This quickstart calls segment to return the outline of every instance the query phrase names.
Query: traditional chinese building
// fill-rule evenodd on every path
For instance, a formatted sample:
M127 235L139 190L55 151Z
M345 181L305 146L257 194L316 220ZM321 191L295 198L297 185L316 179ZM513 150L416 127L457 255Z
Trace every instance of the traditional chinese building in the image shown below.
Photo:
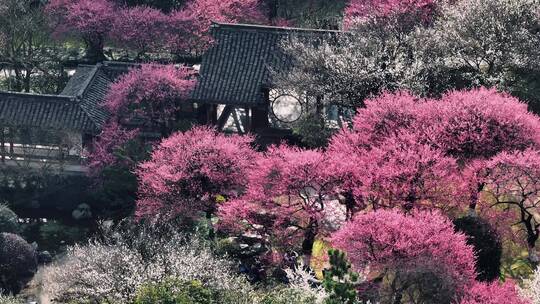
M298 117L302 111L301 100L293 96L288 96L272 85L272 72L287 69L292 62L279 46L292 36L319 36L336 32L330 31L236 24L214 23L212 27L214 42L202 59L197 84L191 97L198 122L216 125L218 129L242 133L250 132L256 134L262 144L279 141L291 134L290 130L277 128L283 117ZM79 65L60 95L48 95L6 92L0 92L0 166L18 166L45 167L78 173L85 171L81 162L86 148L93 138L99 135L109 115L101 105L111 85L118 77L132 68L135 64L116 62L106 62L95 65ZM275 102L284 100L292 104L278 109Z
M6 166L28 166L38 168L60 169L68 172L79 173L85 170L81 163L81 157L92 138L98 135L108 116L106 112L100 105L106 94L110 85L119 74L128 70L124 65L113 65L99 64L94 66L80 65L68 82L64 90L58 95L51 95L5 92L0 92L0 164Z
M214 23L212 27L214 42L210 49L203 56L198 82L193 94L193 99L196 103L206 105L206 120L215 123L220 130L228 123L234 123L235 130L239 132L252 132L271 141L279 141L280 136L287 136L290 132L286 130L277 128L282 120L294 120L300 116L302 111L301 98L289 95L273 85L272 76L272 71L282 71L288 69L292 63L291 58L282 51L281 44L286 43L293 37L311 37L318 38L334 35L337 31L292 28L254 25ZM276 104L284 101L288 105Z

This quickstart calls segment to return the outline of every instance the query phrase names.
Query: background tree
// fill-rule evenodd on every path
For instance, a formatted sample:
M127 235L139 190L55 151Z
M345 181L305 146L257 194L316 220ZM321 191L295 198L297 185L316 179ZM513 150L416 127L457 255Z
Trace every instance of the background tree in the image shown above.
M423 211L405 215L396 210L379 210L358 215L332 236L332 245L346 252L354 268L358 271L368 268L372 274L367 276L379 279L382 285L379 291L381 302L388 303L427 302L440 303L452 303L457 298L464 296L470 284L475 281L473 249L466 244L466 236L454 232L452 222L438 212Z
M268 18L275 24L279 24L284 21L286 24L298 27L311 28L334 29L340 28L342 21L342 13L348 1L344 0L327 1L321 0L310 0L306 1L290 0L262 0L268 8Z
M352 28L362 26L362 24L371 20L376 20L379 22L387 22L393 20L402 19L397 22L402 23L402 28L407 30L416 25L429 24L433 19L442 1L436 0L409 0L405 1L393 0L351 0L346 8L344 12L344 28Z
M28 0L19 1L11 0L0 1L0 69L4 75L0 87L6 90L21 91L29 92L33 91L49 93L57 93L62 85L62 74L58 63L61 52L50 40L46 19L43 13L43 6L40 1Z
M116 8L115 3L108 0L78 0L74 1L58 0L51 0L46 6L45 11L49 16L51 24L54 30L54 35L59 38L74 37L78 37L82 39L86 45L87 50L86 57L93 62L106 60L103 49L114 20L117 17L115 13Z
M182 6L188 0L116 0L116 2L123 6L128 6L132 7L137 6L147 6L158 9L166 13L168 13Z
M117 46L129 50L136 51L136 59L140 59L141 55L150 52L164 51L166 43L166 35L169 19L167 15L157 9L144 6L137 6L133 7L127 7L119 9L116 14L118 15L114 20L111 32L111 38Z
M170 29L169 46L173 53L179 55L193 54L200 55L207 49L212 41L210 33L210 28L213 21L231 23L255 23L264 24L269 23L259 0L226 0L222 1L204 0L191 0L181 9L171 13L170 18Z
M425 64L427 74L439 74L455 75L456 79L451 84L453 88L484 86L494 86L506 90L530 102L533 109L538 110L536 94L538 85L534 77L527 75L537 75L539 70L538 64L540 52L536 46L540 41L540 31L538 31L540 18L537 12L540 8L540 3L535 0L506 1L502 0L491 1L471 0L450 2L443 6L440 16L433 27L424 31L417 40L417 48L419 56Z

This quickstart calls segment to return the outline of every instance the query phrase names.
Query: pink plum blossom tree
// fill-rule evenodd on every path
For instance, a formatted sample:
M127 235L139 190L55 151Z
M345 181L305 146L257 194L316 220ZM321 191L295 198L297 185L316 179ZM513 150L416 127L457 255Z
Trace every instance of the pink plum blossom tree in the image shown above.
M139 199L137 203L137 215L141 217L168 214L172 216L183 216L200 212L206 212L209 216L216 207L216 196L221 195L227 198L234 198L244 191L247 183L247 174L257 156L251 145L254 138L247 136L232 135L227 136L207 127L196 127L189 131L176 133L165 139L158 145L152 153L150 160L139 165L136 171L139 179Z
M360 209L366 206L366 199L381 198L382 193L374 195L374 189L381 189L387 192L382 196L388 201L391 193L408 196L420 192L425 203L427 196L440 201L455 202L468 199L473 211L483 186L474 170L464 168L482 166L482 162L504 151L522 151L526 149L540 147L540 119L535 115L527 111L526 104L504 93L500 93L493 89L478 88L466 91L455 91L447 93L440 99L419 99L407 93L384 94L379 97L367 100L364 108L359 109L351 129L343 129L332 138L328 150L334 174L343 181L343 190L355 192L356 202ZM425 188L424 179L418 180L419 175L413 175L411 169L427 168L426 177L431 177L434 193ZM464 188L456 184L456 177L465 173ZM452 185L442 193L435 185ZM461 192L471 197L451 197ZM416 189L404 181L416 181ZM397 189L400 185L410 190ZM439 166L432 166L437 159ZM412 179L405 178L404 172Z
M134 7L124 7L117 12L118 16L114 20L111 33L111 37L118 46L128 49L136 51L138 57L146 52L163 50L165 45L166 39L164 34L167 30L169 20L168 16L159 10L145 6L136 6Z
M314 242L316 238L324 236L328 232L325 228L325 220L332 217L328 214L344 212L336 201L332 201L333 184L326 174L326 159L325 154L317 150L306 150L283 145L276 147L271 147L262 157L258 158L254 166L248 173L248 182L245 195L236 200L224 204L219 208L220 226L223 230L239 235L252 234L260 236L275 250L279 252L300 249L304 256L308 265Z
M181 54L200 54L206 50L212 41L210 34L210 30L212 22L238 23L268 23L261 1L257 0L225 0L221 1L209 0L191 0L186 4L184 8L170 14L169 46L174 53Z
M379 294L383 303L403 303L408 301L415 303L428 299L433 303L453 303L454 299L464 296L470 285L475 281L473 249L467 245L465 235L454 232L454 227L450 220L438 212L424 211L416 211L407 215L397 210L380 210L359 214L332 236L332 243L336 248L345 251L354 268L358 271L370 271L368 276L383 281Z
M184 66L178 67L171 65L144 64L139 67L134 68L128 73L122 76L111 86L104 105L115 117L121 124L132 124L135 119L142 120L143 127L157 128L163 136L167 136L173 130L173 126L179 112L187 102L189 95L195 84L194 71Z
M87 56L94 61L100 61L105 59L103 52L104 45L116 17L115 12L116 7L114 3L108 0L50 0L45 9L50 18L54 33L57 37L76 36L82 38L87 47Z

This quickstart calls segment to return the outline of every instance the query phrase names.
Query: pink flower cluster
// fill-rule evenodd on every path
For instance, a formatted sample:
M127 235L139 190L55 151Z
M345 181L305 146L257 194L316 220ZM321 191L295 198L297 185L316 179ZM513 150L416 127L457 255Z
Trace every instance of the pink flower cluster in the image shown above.
M463 294L475 280L474 258L473 249L467 245L465 235L455 233L453 224L446 216L434 211L421 211L406 215L396 210L378 210L357 215L352 221L348 223L332 236L332 244L337 248L346 252L349 259L355 268L359 270L369 267L371 272L382 274L391 271L406 273L419 269L423 269L435 274L438 279L450 281L455 288L456 295Z
M137 204L137 214L141 216L154 215L161 213L177 214L197 212L215 208L215 196L220 195L231 198L235 197L244 190L247 183L247 171L251 168L256 155L251 145L252 137L235 135L227 136L219 133L215 130L207 127L197 127L189 131L175 133L155 147L150 160L139 165L137 172L139 179L139 200ZM195 202L198 206L189 205ZM206 202L211 205L202 205Z
M520 297L517 291L517 288L514 283L509 282L501 283L497 282L489 283L482 283L476 282L463 299L458 303L463 304L499 304L503 303L508 304L527 304L532 302Z
M175 118L175 114L188 97L195 85L194 72L192 69L185 67L177 67L170 65L143 64L139 67L134 68L128 73L120 77L116 82L112 84L104 104L107 110L122 122L128 122L134 118L142 118L151 124L163 124Z
M354 27L357 23L369 18L382 18L399 15L401 18L405 18L407 14L420 17L419 20L426 21L431 19L439 4L440 0L351 0L345 10L344 15L344 24L345 28Z

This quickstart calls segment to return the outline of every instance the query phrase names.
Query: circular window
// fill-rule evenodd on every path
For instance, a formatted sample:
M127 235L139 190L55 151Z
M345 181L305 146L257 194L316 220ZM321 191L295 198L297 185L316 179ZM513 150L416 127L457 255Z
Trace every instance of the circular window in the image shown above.
M286 123L291 123L297 121L302 115L303 108L300 100L295 96L287 94L283 94L274 98L271 105L272 113L276 119Z

